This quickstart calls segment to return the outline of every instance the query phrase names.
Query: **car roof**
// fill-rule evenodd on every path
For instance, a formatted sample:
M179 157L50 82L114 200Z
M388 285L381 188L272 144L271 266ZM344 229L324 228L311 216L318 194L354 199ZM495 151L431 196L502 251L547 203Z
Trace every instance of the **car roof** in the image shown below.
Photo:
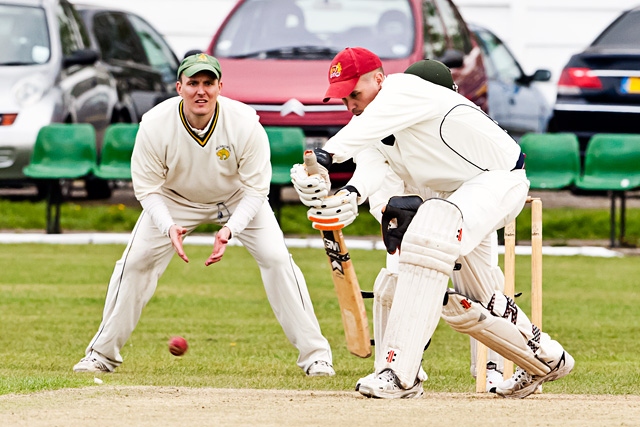
M57 2L56 1L58 0L2 0L2 3L6 4L17 5L36 6L40 6L44 4Z

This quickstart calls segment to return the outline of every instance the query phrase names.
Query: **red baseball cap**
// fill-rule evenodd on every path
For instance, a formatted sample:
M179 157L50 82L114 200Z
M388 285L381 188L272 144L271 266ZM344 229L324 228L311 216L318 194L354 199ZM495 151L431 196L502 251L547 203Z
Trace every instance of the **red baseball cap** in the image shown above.
M354 89L358 81L359 77L382 66L381 60L376 54L364 48L358 47L351 48L347 47L335 56L331 64L328 75L329 83L329 87L322 102L327 102L332 98L346 98Z

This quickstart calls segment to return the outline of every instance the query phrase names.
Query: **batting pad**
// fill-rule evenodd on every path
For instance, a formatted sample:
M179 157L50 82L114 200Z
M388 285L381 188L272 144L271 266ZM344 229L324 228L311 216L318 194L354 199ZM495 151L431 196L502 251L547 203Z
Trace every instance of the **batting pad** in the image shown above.
M512 361L530 374L543 376L550 372L550 367L536 356L534 352L529 346L526 339L515 324L501 317L495 316L480 304L452 290L447 290L442 315L443 319L455 330L469 335L506 358Z
M375 281L373 291L374 293L373 312L374 342L382 344L383 342L389 314L396 289L398 275L389 271L385 268L382 268ZM382 345L375 345L375 365L383 363L385 356Z
M391 307L382 346L384 363L376 363L376 370L392 369L405 389L413 386L422 360L424 346L431 337L436 328L442 311L441 298L445 293L449 279L460 252L459 232L462 226L462 216L457 206L445 200L434 198L426 201L421 205L408 228L401 245L399 274L395 293Z

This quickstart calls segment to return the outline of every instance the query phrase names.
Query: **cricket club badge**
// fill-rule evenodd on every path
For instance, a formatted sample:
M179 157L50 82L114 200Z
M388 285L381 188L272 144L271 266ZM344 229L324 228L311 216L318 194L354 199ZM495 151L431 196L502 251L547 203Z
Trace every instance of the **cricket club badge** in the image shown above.
M217 155L219 159L224 161L229 159L230 155L230 147L225 145L221 145L221 146L216 147L216 155Z

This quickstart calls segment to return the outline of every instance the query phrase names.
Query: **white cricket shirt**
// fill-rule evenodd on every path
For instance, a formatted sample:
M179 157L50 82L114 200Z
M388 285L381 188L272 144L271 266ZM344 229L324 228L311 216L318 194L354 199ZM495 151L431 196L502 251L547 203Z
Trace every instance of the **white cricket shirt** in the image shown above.
M158 193L177 200L194 204L214 204L227 201L241 190L245 193L264 197L268 195L271 176L269 142L265 131L259 123L257 114L251 107L219 95L217 110L209 128L202 138L196 135L189 127L180 109L182 98L175 97L161 103L143 116L132 156L132 176L136 198L140 200L152 193Z
M437 192L450 192L455 190L463 183L484 171L495 170L513 170L520 155L520 148L512 138L478 107L463 96L449 89L408 74L394 74L386 77L378 94L359 116L354 116L350 122L325 144L324 149L333 154L333 162L342 162L352 157L357 164L357 169L349 184L357 188L363 200L379 188L389 167L407 184L419 188L428 187ZM385 145L381 141L390 135L395 137L394 145Z

